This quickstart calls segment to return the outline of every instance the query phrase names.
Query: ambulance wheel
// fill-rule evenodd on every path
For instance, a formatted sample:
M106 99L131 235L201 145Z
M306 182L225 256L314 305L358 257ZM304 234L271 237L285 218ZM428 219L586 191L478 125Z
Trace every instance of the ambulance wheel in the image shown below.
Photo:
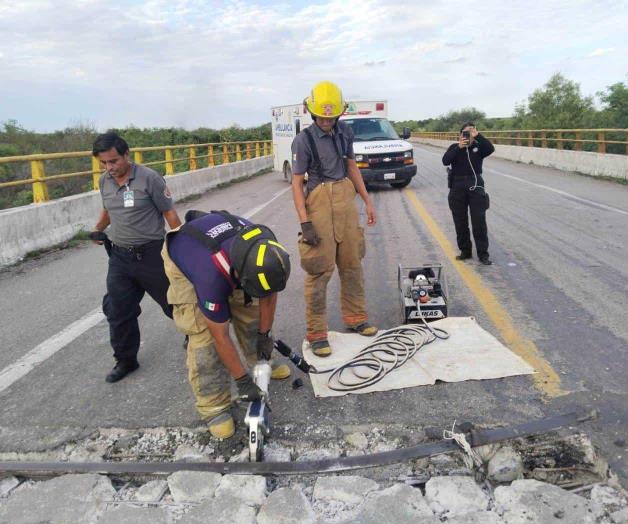
M399 182L391 182L391 186L395 188L399 188L400 189L406 187L411 181L411 179L410 179Z
M292 173L290 164L287 162L285 162L283 168L283 172L284 178L287 182L291 184L292 182Z

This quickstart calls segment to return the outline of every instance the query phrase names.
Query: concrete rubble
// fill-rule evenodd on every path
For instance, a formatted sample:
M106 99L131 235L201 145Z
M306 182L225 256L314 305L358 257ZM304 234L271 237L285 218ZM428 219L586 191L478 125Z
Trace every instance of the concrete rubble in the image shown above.
M299 482L287 487L278 487L268 493L267 479L257 476L220 475L202 472L176 472L164 480L151 480L136 489L117 493L108 477L94 474L68 475L42 481L25 481L0 500L0 524L14 524L35 522L58 523L199 523L204 522L238 524L399 524L410 523L433 524L444 522L451 524L508 524L551 523L616 524L628 522L628 505L623 490L597 484L589 492L573 493L553 485L530 479L519 479L508 485L499 485L492 491L469 476L442 476L429 479L422 489L399 482L384 487L365 477L353 475L320 476L313 481L313 489Z
M581 438L565 437L557 445L548 439L535 442L521 438L507 444L478 447L485 466L486 477L467 467L461 452L438 455L404 463L343 474L265 477L192 471L132 478L91 474L62 476L50 479L32 480L14 476L0 477L0 524L39 523L143 523L316 524L438 524L496 524L563 523L628 524L628 505L625 491L601 465L592 447ZM70 457L98 455L102 460L158 460L246 462L248 449L202 438L206 433L182 429L165 431L154 429L135 435L109 429L85 443L74 443L48 453L59 461ZM298 461L346 456L403 446L400 437L386 438L382 429L367 434L361 428L348 428L345 434L332 435L320 430L320 441L274 440L265 447L265 460L269 462ZM555 482L535 480L541 473ZM581 462L564 462L573 456ZM558 487L560 483L576 491Z

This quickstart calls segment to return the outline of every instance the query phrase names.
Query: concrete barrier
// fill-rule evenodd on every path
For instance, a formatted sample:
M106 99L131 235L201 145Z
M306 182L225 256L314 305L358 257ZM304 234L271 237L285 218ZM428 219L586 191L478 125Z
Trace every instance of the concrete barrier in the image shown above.
M27 254L34 251L45 249L69 240L81 230L91 231L102 207L99 191L91 192L59 199L41 204L34 204L0 211L0 267L9 265L19 261ZM262 157L179 174L167 177L168 186L175 200L202 193L218 185L251 175L264 169L272 168L273 162L272 156Z
M497 144L495 148L495 153L491 156L518 162L554 168L566 171L576 172L594 176L606 176L624 179L628 179L628 155L605 154L590 152L531 147L503 145ZM445 149L453 142L449 141L419 138L410 138L410 142L433 145Z

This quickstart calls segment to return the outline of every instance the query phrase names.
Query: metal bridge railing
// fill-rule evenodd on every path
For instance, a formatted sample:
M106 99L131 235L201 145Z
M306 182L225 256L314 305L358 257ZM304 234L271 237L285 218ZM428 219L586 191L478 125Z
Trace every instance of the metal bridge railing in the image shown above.
M605 153L610 152L618 154L628 154L628 129L615 129L605 128L603 129L551 129L529 130L486 130L481 133L495 144L502 144L519 146L561 149L569 149L578 151L594 149L599 153ZM450 140L454 142L458 141L458 132L412 132L412 137L442 140ZM612 151L608 151L610 144Z
M134 161L147 166L163 166L164 175L168 176L184 171L192 171L205 167L210 167L272 154L272 141L246 141L242 142L228 142L130 148ZM71 152L0 157L0 169L7 164L20 166L30 165L30 177L0 183L0 191L9 188L32 185L33 203L39 203L49 201L48 183L59 180L91 176L91 187L85 190L98 189L99 180L103 171L99 161L91 155L91 151ZM83 159L91 157L91 169L46 176L46 166L50 166L53 162L70 159ZM145 153L153 155L163 153L163 160L143 162ZM177 169L183 164L187 169ZM199 154L202 148L207 154Z

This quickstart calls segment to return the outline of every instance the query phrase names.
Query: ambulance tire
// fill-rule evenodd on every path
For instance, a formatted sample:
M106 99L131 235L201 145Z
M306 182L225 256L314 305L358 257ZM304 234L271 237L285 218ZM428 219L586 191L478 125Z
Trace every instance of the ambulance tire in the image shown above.
M290 185L292 182L292 173L290 164L286 161L283 166L283 172L284 178Z
M412 179L408 179L400 182L391 182L391 186L394 188L396 188L400 189L405 187L410 184L411 180Z

